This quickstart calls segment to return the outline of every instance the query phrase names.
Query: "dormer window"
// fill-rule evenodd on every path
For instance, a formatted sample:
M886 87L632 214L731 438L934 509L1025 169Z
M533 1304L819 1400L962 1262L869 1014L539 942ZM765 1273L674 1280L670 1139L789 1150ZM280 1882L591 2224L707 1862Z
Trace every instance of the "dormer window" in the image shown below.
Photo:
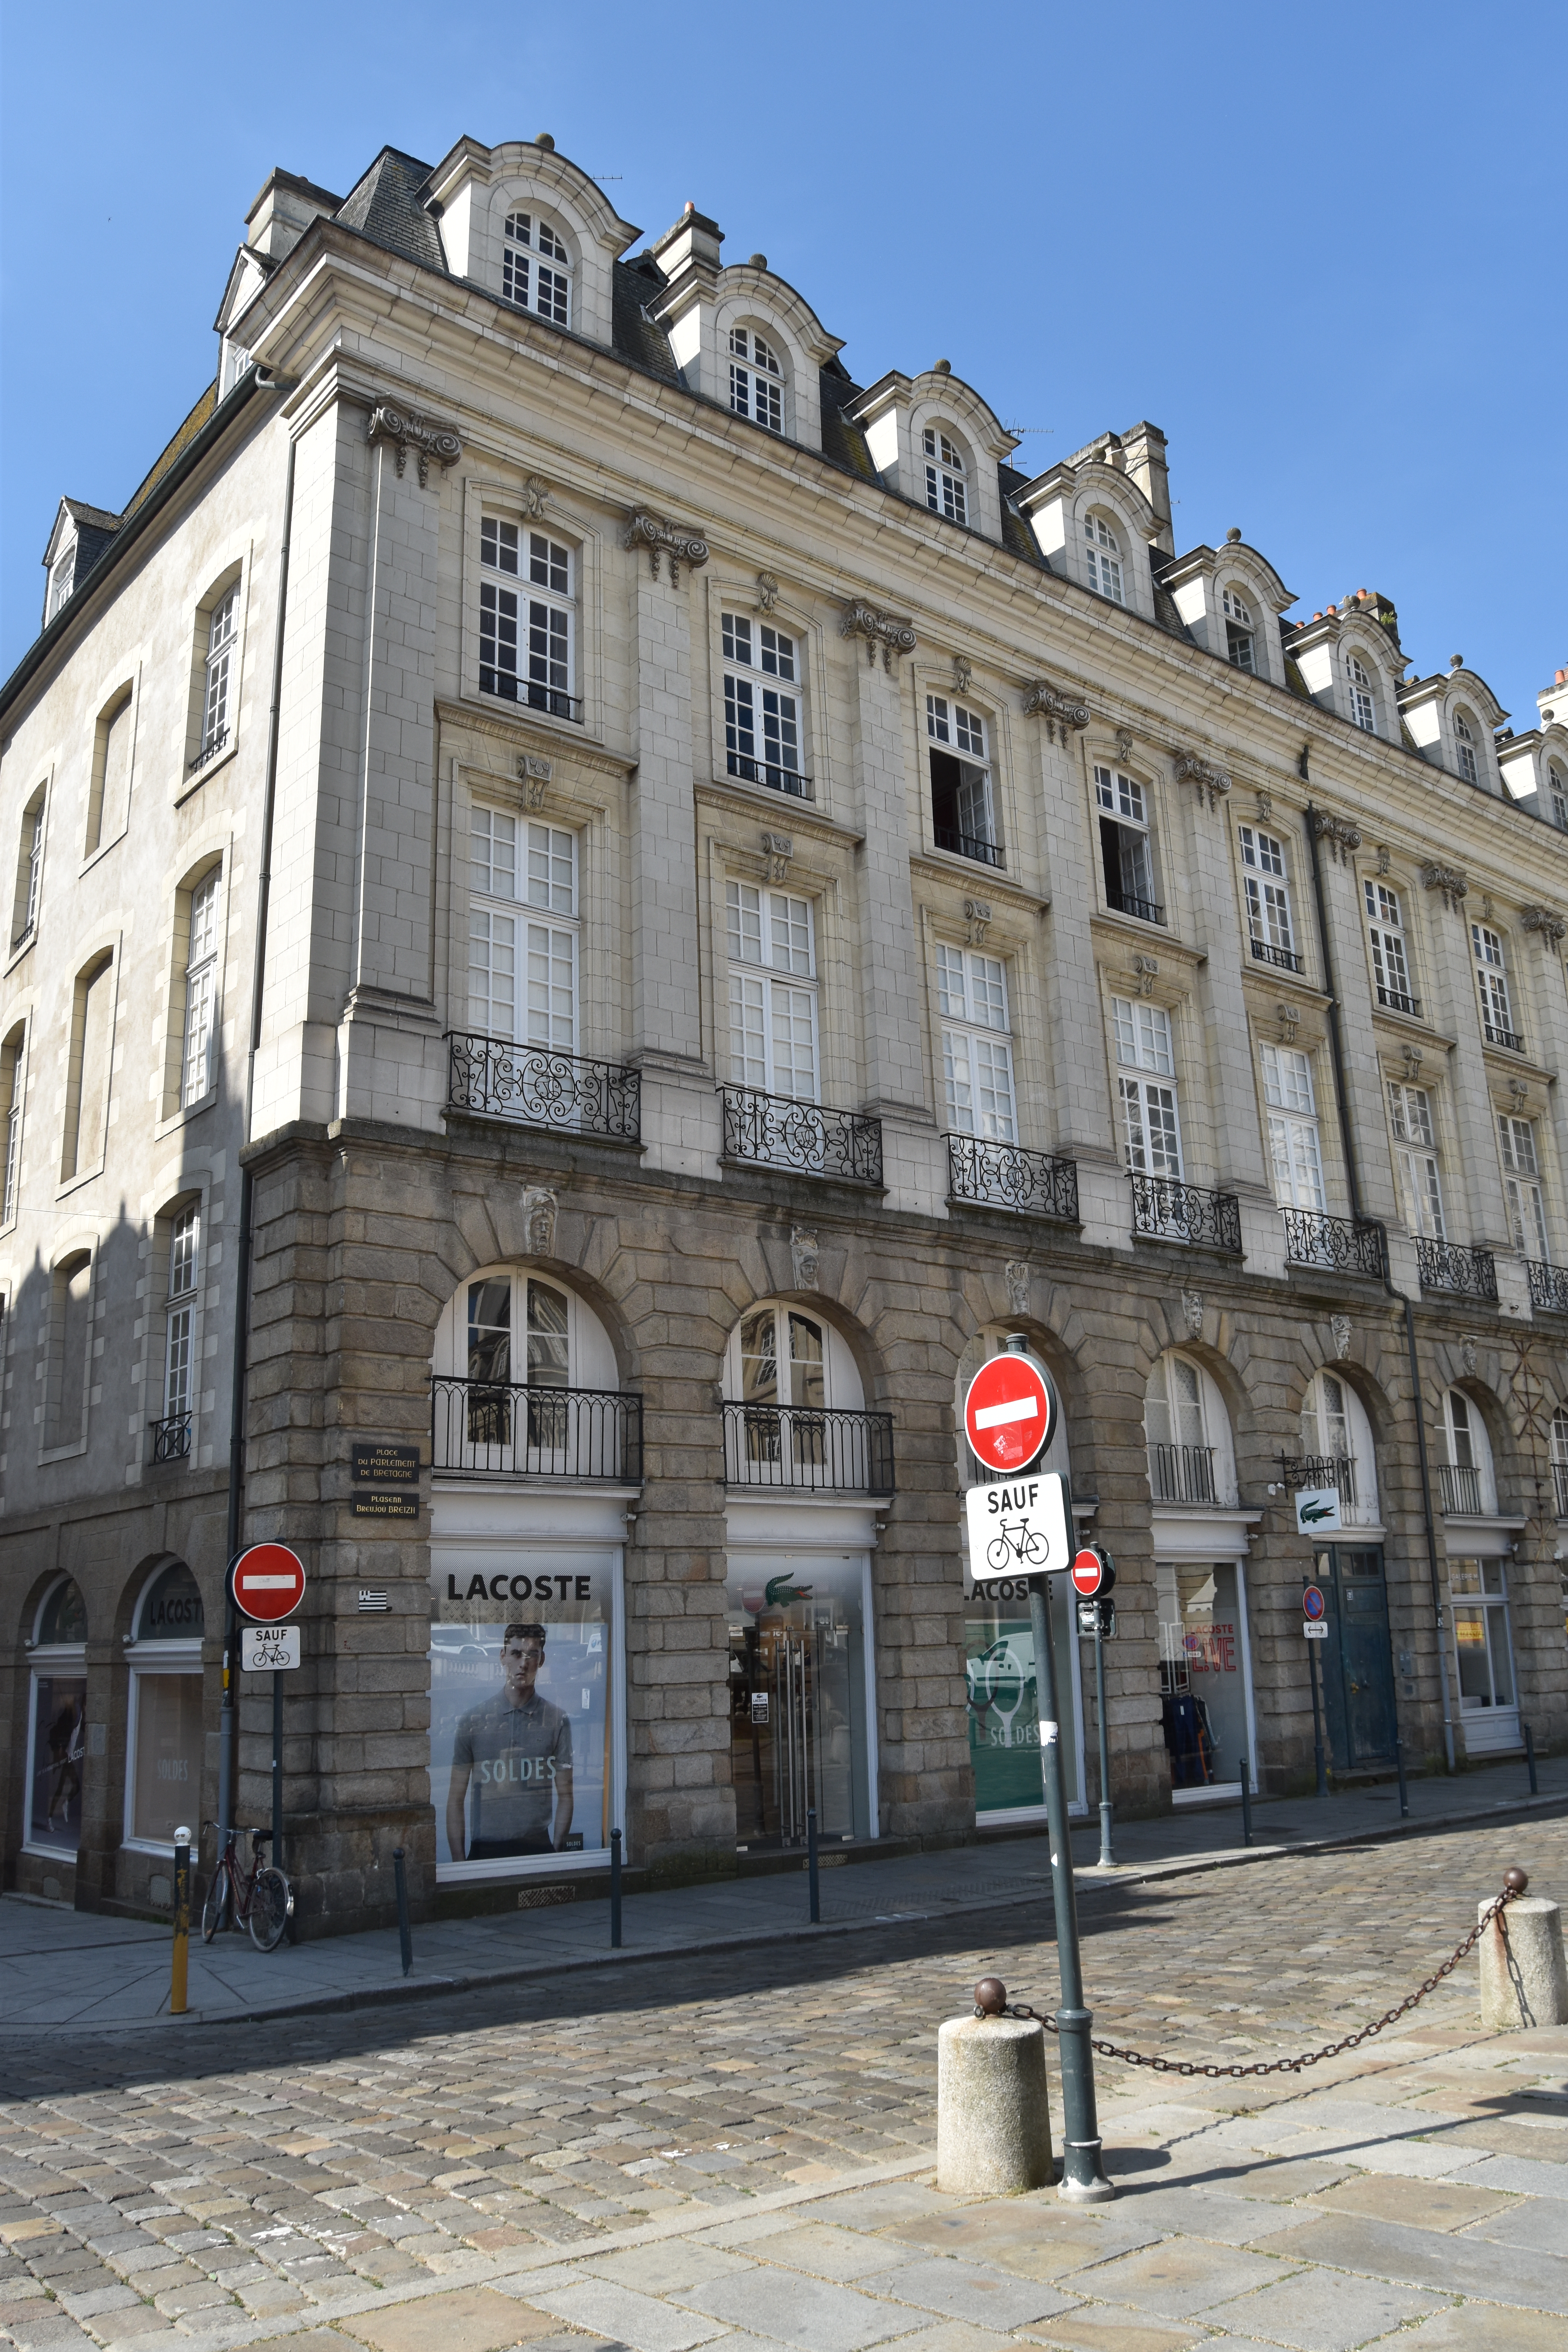
M510 214L506 218L502 268L504 297L563 328L570 325L570 257L561 236L548 221L534 214L520 211Z
M743 326L730 331L730 406L733 413L751 419L774 434L783 435L783 369L778 356L763 335Z
M1227 587L1224 592L1222 601L1226 625L1227 658L1232 665L1252 672L1256 669L1253 617L1249 605L1236 589Z
M1474 734L1465 714L1456 713L1454 723L1458 771L1463 779L1476 785L1479 781Z
M1376 733L1376 713L1371 677L1360 659L1352 655L1348 662L1348 678L1351 715L1355 725L1363 731Z
M923 433L927 506L933 511L961 524L968 524L964 459L946 433L930 426Z
M1092 514L1085 517L1084 524L1089 585L1099 593L1120 604L1125 602L1122 579L1121 551L1119 540L1110 524L1102 516Z
M1553 763L1549 770L1549 784L1551 821L1560 830L1568 831L1568 774Z

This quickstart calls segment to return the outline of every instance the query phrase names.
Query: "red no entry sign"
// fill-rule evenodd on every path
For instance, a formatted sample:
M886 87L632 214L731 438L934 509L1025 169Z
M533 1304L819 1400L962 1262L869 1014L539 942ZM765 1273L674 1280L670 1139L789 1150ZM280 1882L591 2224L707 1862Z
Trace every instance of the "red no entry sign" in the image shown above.
M975 1457L988 1467L1010 1475L1030 1465L1047 1441L1051 1418L1051 1396L1043 1372L1026 1358L1015 1354L1002 1354L988 1360L971 1382L964 1403L964 1423L969 1444Z
M305 1591L306 1579L303 1565L291 1549L279 1544L265 1543L249 1548L237 1559L233 1571L233 1587L236 1602L243 1613L254 1621L268 1624L287 1618L298 1608Z
M1070 1576L1075 1591L1084 1598L1091 1598L1110 1589L1114 1580L1114 1570L1104 1555L1096 1548L1084 1548L1078 1551L1072 1562Z

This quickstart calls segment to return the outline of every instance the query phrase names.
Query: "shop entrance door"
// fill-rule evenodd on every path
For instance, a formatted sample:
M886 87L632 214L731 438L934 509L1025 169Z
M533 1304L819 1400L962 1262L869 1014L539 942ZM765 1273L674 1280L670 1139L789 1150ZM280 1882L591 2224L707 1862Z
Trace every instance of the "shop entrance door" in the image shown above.
M750 1851L805 1848L810 1811L816 1810L820 1842L842 1842L868 1834L864 1672L859 1572L834 1575L834 1565L815 1559L785 1570L764 1562L731 1579L730 1618L731 1759L739 1847Z
M1383 1547L1335 1546L1316 1554L1316 1576L1327 1600L1329 1637L1317 1646L1321 1663L1325 1711L1332 1759L1337 1769L1346 1770L1394 1762L1396 1727Z

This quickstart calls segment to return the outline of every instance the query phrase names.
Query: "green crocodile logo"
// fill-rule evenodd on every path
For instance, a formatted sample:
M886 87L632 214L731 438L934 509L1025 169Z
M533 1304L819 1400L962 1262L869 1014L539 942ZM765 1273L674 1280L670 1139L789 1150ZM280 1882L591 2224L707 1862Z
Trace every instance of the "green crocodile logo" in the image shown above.
M767 1605L785 1607L798 1600L812 1597L812 1588L795 1585L787 1573L773 1577L764 1587L764 1601Z
M1300 1506L1299 1512L1300 1522L1304 1526L1314 1526L1327 1519L1331 1519L1335 1515L1333 1507L1320 1501Z

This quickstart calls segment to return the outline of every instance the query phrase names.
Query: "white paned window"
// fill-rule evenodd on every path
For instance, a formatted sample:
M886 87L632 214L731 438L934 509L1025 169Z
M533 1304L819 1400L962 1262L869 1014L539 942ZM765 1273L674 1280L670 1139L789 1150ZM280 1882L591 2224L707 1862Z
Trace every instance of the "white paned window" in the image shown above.
M733 413L754 421L777 436L784 433L783 370L777 352L761 333L742 326L730 330L730 405Z
M1500 1113L1498 1122L1505 1197L1513 1246L1521 1255L1549 1264L1550 1254L1534 1126L1530 1121Z
M941 695L929 694L926 702L933 833L936 846L989 864L1002 865L984 717Z
M18 1024L0 1049L0 1103L5 1118L3 1189L0 1192L0 1226L8 1226L17 1216L19 1202L19 1174L25 1083L26 1027Z
M502 270L504 297L561 327L570 326L571 263L563 238L549 221L531 212L516 211L507 216L504 233Z
M927 506L933 511L961 524L968 523L965 465L961 452L945 432L934 427L926 427L922 436Z
M1163 926L1165 909L1156 901L1150 819L1144 786L1122 773L1096 764L1094 772L1103 880L1109 908Z
M17 898L18 920L14 930L13 946L30 936L37 926L44 849L46 795L41 788L23 814Z
M1568 774L1553 763L1549 769L1548 776L1551 822L1560 830L1568 831Z
M803 1102L817 1100L817 1017L813 910L809 900L730 879L726 885L731 1074L736 1083Z
M576 837L571 831L522 820L508 812L475 803L470 815L469 1017L477 1032L496 1039L564 1054L575 1054L577 1029L577 915Z
M1143 999L1111 998L1118 1066L1118 1083L1128 1167L1133 1173L1179 1181L1183 1175L1176 1087L1173 1083L1173 1045L1169 1013Z
M216 1001L220 868L216 866L192 890L189 913L189 938L185 982L185 1004L181 1073L181 1108L187 1108L205 1097L212 1083L212 1045Z
M1310 1055L1299 1050L1265 1043L1260 1048L1269 1143L1277 1200L1281 1207L1321 1213L1325 1205L1319 1131Z
M1120 604L1124 603L1121 554L1119 539L1107 520L1096 513L1085 517L1083 525L1089 584L1100 593Z
M215 755L226 743L231 723L232 669L237 645L239 585L237 582L220 600L210 617L205 670L202 737L195 766Z
M199 1270L200 1235L200 1209L195 1202L177 1213L171 1228L163 1391L163 1417L174 1419L188 1416L193 1410L194 1331Z
M1353 723L1363 731L1376 733L1376 710L1371 677L1358 657L1351 656L1348 665L1348 676L1351 712Z
M1001 960L940 943L936 957L947 1123L951 1131L1009 1144L1016 1140L1005 972Z
M1226 588L1223 593L1222 602L1226 625L1227 659L1235 666L1251 671L1256 669L1253 614L1246 599L1235 588Z
M1461 777L1474 784L1479 783L1479 772L1474 731L1463 712L1456 714L1454 723L1458 770Z
M729 775L807 798L810 781L802 773L801 749L802 717L798 686L801 662L796 641L784 631L747 616L725 613L721 618L724 676L726 765Z
M1295 950L1283 842L1258 828L1243 824L1238 830L1253 958L1299 971L1302 961Z
M1391 1081L1387 1089L1394 1146L1394 1159L1407 1223L1412 1234L1439 1240L1447 1238L1442 1192L1430 1094L1423 1088Z
M1398 893L1383 883L1368 878L1363 884L1369 940L1378 1003L1402 1013L1417 1013L1421 1007L1412 990L1401 904Z
M479 690L567 719L576 719L580 708L574 695L574 605L573 551L543 532L528 530L499 518L484 517L481 525L481 571L495 577L481 577L479 627Z
M1507 976L1503 943L1500 935L1489 926L1477 922L1471 924L1472 947L1475 955L1484 1035L1488 1043L1519 1050L1523 1042L1515 1030Z
M78 541L73 538L66 543L49 572L47 618L52 620L68 600L73 591Z

